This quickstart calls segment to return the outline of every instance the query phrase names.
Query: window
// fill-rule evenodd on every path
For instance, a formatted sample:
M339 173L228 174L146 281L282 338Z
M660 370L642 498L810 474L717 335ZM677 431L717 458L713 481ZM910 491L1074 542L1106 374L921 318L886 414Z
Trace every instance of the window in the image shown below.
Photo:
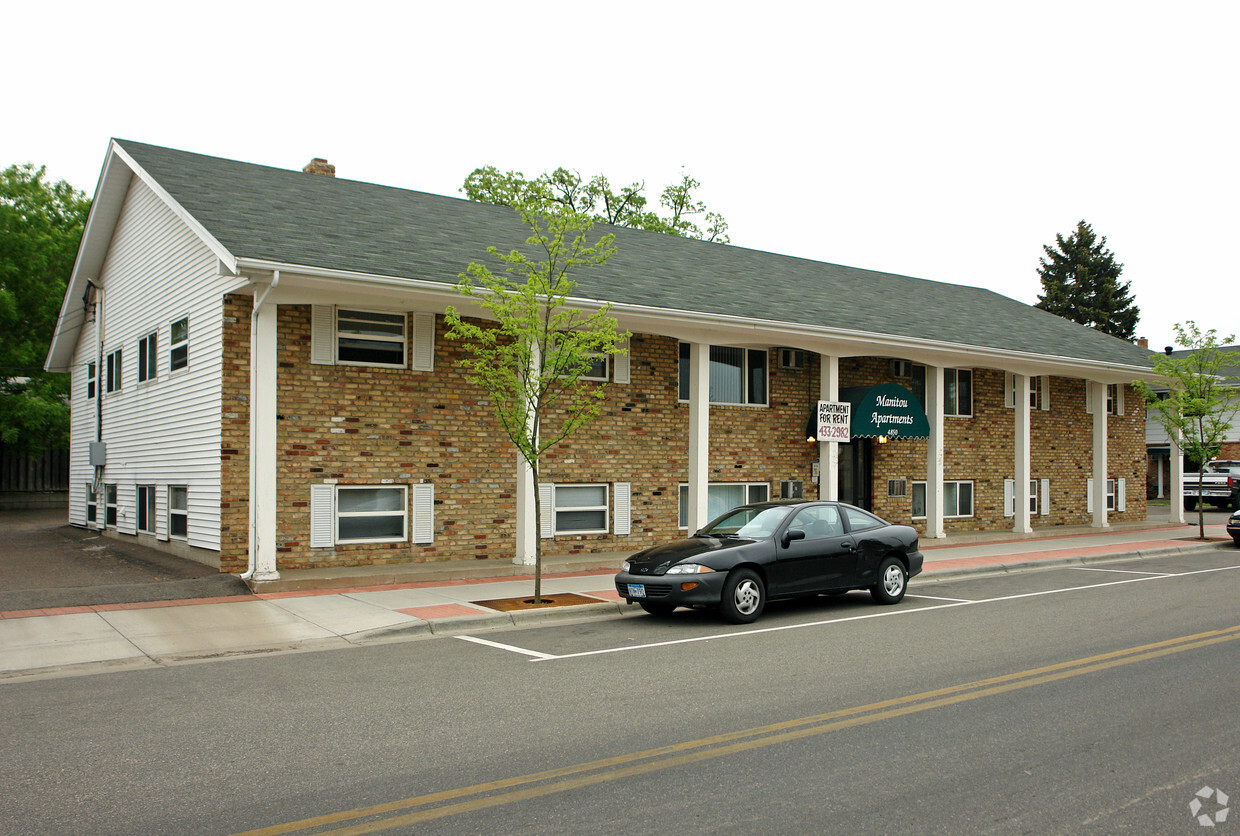
M182 539L187 538L188 525L187 502L187 486L168 486L168 516L169 536Z
M175 371L187 367L188 363L188 318L182 318L172 323L170 327L170 338L169 359L170 371Z
M1049 411L1050 376L1029 376L1029 407L1033 410ZM1016 386L1016 375L1010 372L1005 373L1004 389L1005 407L1014 408L1016 404L1015 390Z
M972 371L968 369L960 369L944 368L944 387L945 391L944 406L944 414L954 416L972 416Z
M1122 512L1126 511L1126 478L1107 478L1106 483L1106 508L1108 512L1115 511ZM1087 513L1093 513L1094 507L1093 492L1094 480L1090 477L1086 481L1087 503Z
M767 501L770 494L770 483L709 483L707 494L707 520L714 520L728 511L742 505ZM679 489L679 528L688 529L688 502L689 488L687 484L680 484Z
M556 485L553 492L555 534L608 533L608 484L597 485Z
M150 380L156 377L157 357L157 337L156 333L152 333L138 341L138 378L139 382Z
M811 506L801 509L789 523L789 528L799 529L805 532L805 539L810 540L824 539L845 534L844 527L840 517L840 508L833 505L823 505L821 506Z
M709 346L709 402L715 404L767 405L767 351L759 349L747 349L725 346ZM689 401L690 391L689 366L690 345L682 342L679 348L679 396L682 401Z
M405 486L383 487L357 486L337 487L336 506L336 541L340 543L383 542L401 541L406 539L406 523L407 513L406 490Z
M113 484L104 485L105 493L105 525L111 527L116 527L118 518L117 503L117 486Z
M137 531L145 533L155 533L156 507L154 486L145 486L139 485L137 489Z
M106 392L111 392L120 390L122 381L122 350L118 349L106 356Z
M944 518L973 517L973 483L969 481L944 481ZM926 482L914 482L912 486L912 518L917 519L926 518Z
M92 399L96 396L97 374L97 365L94 361L87 364L87 395L88 399Z
M86 486L86 522L93 523L97 522L97 493L93 485L89 483Z
M871 529L884 525L883 521L860 509L849 506L843 506L845 517L848 522L850 532L854 533Z
M1116 415L1122 415L1122 394L1120 393L1118 384L1107 384L1107 399L1106 410L1107 414Z
M1004 479L1004 503L1005 507L1004 514L1007 518L1015 516L1015 479ZM1029 510L1032 515L1038 514L1039 502L1039 480L1031 479L1029 483Z
M339 309L337 313L337 362L344 364L399 367L405 367L405 339L406 315L402 313L392 313Z
M584 380L590 380L605 381L609 380L609 355L605 354L597 354L592 357L590 368L580 378Z

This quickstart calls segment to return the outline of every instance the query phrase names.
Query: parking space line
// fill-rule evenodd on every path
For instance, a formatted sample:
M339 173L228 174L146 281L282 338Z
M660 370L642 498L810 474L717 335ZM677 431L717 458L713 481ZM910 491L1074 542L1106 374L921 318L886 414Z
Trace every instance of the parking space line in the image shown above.
M949 598L916 594L906 594L905 598L915 598L927 600L938 601L953 603L974 603L974 601L970 599Z
M1158 577L1173 577L1175 573L1144 572L1135 570L1112 569L1089 567L1071 567L1071 568L1082 571L1119 573L1123 574L1146 575Z
M456 638L478 644L533 657L536 659L547 659L558 658L551 655L506 644L496 642L472 636L464 635L457 635Z

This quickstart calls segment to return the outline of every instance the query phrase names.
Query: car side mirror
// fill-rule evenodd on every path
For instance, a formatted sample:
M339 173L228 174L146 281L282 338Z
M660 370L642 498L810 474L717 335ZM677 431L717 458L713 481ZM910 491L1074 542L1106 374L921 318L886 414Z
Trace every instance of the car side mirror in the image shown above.
M781 541L783 547L787 548L792 541L804 540L806 536L806 532L801 529L789 529L784 534Z

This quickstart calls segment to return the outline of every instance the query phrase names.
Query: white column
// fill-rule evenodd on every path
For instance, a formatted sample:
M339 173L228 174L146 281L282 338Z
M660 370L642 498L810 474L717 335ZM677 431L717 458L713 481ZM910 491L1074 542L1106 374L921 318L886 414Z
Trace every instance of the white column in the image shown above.
M693 533L708 523L709 443L709 345L695 342L690 344L689 372L690 388L690 425L689 429L688 472L688 532Z
M533 476L533 470L520 452L518 451L516 473L516 548L512 563L520 565L534 565L536 561L536 538L540 537L539 524L536 512ZM531 346L531 367L536 370L539 365L539 351L537 343ZM533 434L534 416L531 411L527 416L527 433Z
M1092 527L1109 528L1107 502L1107 385L1090 381L1086 384L1092 388L1093 418L1093 510Z
M1030 497L1029 488L1031 477L1030 377L1026 375L1015 374L1013 387L1015 402L1015 483L1014 487L1015 509L1013 530L1017 533L1032 533L1029 507Z
M819 442L819 467L820 495L822 499L836 501L838 497L839 441ZM835 356L820 355L821 372L820 377L820 400L835 402L839 400L839 358Z
M944 526L944 440L943 436L944 422L944 382L943 367L926 365L926 411L929 428L929 436L927 440L926 519L925 538L942 538L946 536Z
M250 524L250 544L254 570L253 579L257 581L277 580L280 576L276 565L277 490L277 304L270 303L261 305L254 319L251 347L250 454L251 463Z
M1184 507L1184 462L1182 449L1178 443L1178 439L1173 437L1170 441L1169 453L1170 457L1170 483L1168 495L1170 506L1170 522L1185 524Z
M1156 498L1161 499L1166 498L1166 490L1161 457L1155 455L1155 461L1157 473L1157 493Z

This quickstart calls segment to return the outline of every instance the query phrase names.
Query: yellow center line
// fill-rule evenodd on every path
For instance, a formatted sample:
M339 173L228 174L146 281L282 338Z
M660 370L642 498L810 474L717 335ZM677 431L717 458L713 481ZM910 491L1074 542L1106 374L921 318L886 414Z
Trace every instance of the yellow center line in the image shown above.
M670 745L546 771L286 823L246 832L237 836L268 836L305 830L407 810L478 795L484 796L335 830L329 834L365 834L590 786L913 714L1239 639L1239 626L1176 638L892 699Z

